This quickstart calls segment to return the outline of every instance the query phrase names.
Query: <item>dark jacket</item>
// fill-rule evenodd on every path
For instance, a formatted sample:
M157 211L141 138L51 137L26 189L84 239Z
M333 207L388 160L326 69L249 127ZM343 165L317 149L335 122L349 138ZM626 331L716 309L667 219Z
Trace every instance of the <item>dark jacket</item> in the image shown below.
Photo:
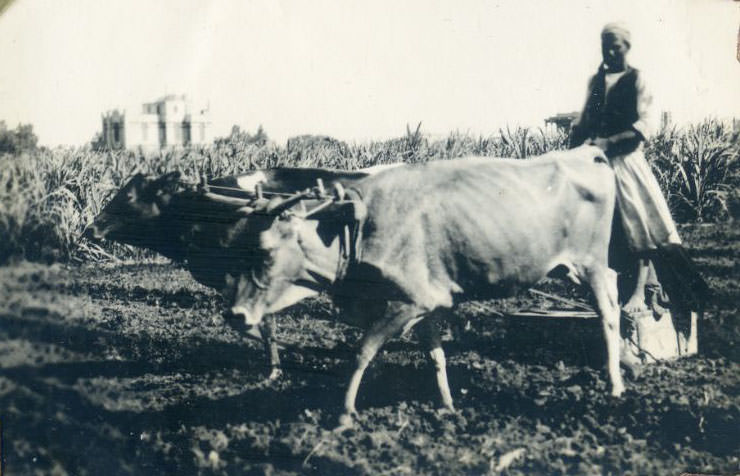
M627 130L634 130L640 134L643 140L648 136L649 132L647 117L647 112L652 101L644 86L639 70L627 66L627 69L605 96L605 71L601 66L597 73L590 79L587 100L581 115L572 128L570 142L571 147L576 147L590 138L601 137L605 138Z

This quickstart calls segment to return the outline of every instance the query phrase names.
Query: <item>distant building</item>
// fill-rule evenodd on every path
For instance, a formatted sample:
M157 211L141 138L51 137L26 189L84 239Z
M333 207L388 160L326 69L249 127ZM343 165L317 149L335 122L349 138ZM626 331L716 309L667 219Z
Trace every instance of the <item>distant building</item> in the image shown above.
M194 111L184 95L168 95L152 103L145 103L139 108L112 110L102 115L102 143L106 148L150 151L194 145L208 144L212 141L209 111L205 108Z
M569 132L572 124L581 114L578 112L572 112L568 113L559 113L554 116L549 117L545 119L545 124L548 125L552 124L556 126L556 128Z

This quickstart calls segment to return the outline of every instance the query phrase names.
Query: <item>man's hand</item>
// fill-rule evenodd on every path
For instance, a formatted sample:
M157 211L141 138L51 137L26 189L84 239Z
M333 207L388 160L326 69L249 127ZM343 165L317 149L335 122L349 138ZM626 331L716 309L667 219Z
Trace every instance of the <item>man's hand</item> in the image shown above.
M588 139L585 144L592 145L598 147L604 151L605 152L606 152L609 146L609 139L605 138L598 137L593 139Z

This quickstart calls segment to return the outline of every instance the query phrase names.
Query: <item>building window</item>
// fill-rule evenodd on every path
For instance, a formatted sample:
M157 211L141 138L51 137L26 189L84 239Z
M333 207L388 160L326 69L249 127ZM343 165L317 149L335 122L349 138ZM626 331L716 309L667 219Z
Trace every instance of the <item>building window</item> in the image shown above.
M167 145L166 136L166 127L164 122L160 122L162 123L159 123L159 143L160 147L163 147Z
M120 142L120 124L118 123L114 123L113 126L113 141L116 145Z

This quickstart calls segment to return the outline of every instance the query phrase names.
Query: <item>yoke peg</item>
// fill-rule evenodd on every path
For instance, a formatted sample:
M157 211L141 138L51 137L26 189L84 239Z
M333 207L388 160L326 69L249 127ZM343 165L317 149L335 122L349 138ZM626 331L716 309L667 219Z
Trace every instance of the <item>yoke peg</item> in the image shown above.
M333 185L336 200L344 200L345 196L345 192L344 188L341 183L337 182Z

